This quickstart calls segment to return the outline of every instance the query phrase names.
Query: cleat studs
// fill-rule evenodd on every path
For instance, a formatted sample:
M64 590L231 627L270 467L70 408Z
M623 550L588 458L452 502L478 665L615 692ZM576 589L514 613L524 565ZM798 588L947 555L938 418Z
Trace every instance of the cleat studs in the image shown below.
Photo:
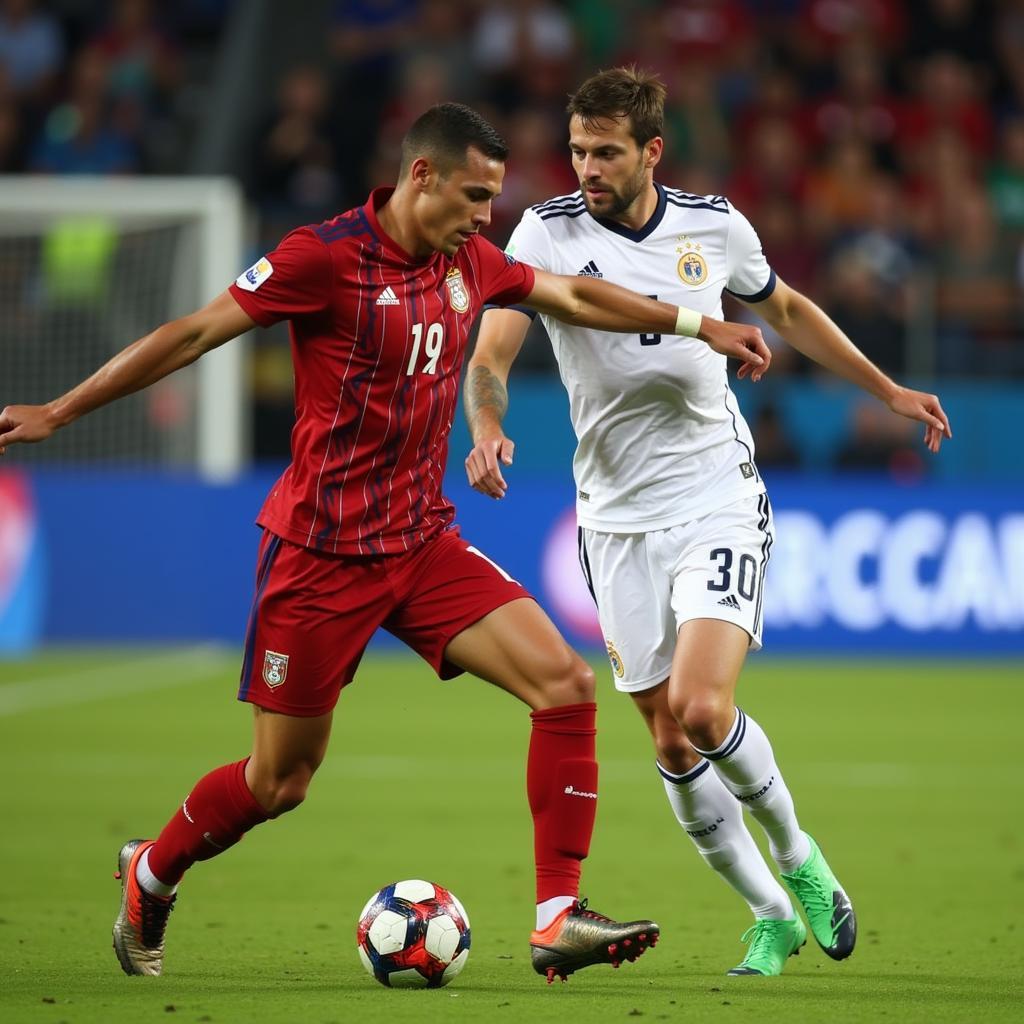
M556 973L554 968L548 968L546 972L547 984L552 984Z
M119 870L115 872L113 876L115 880L120 880L122 876L120 870Z
M645 933L641 933L638 939L642 942L646 942L647 938L647 934Z
M613 968L618 969L620 966L620 961L616 960L613 960L612 963Z
M613 956L617 951L618 947L616 943L613 943L608 946L608 953Z
M632 940L627 938L623 942L623 946L628 948L631 944Z

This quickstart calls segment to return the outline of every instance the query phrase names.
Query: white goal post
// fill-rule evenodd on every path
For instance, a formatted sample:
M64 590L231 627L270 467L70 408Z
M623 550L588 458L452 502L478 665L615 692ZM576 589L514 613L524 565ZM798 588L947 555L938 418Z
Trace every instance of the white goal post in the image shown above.
M35 280L43 275L46 264L60 264L63 247L63 281L74 280L75 247L52 242L61 224L101 225L80 251L99 254L94 262L110 261L109 250L119 248L122 254L115 272L130 283L116 287L121 307L131 307L133 275L144 278L147 300L133 303L148 310L140 315L179 316L210 301L245 268L245 212L239 183L227 177L98 177L0 176L0 403L30 400L9 392L21 383L17 370L42 391L61 376L57 371L72 360L55 356L50 362L16 363L20 325L25 319L23 305L45 306ZM208 481L231 479L249 462L249 441L245 346L241 338L200 358L190 385L187 426L177 432L188 440L162 440L151 447L125 451L124 459L194 466ZM45 331L36 335L49 343L56 329L63 344L73 346L76 320L66 316L55 329L50 318ZM102 442L67 450L62 457L72 462L103 458ZM119 328L138 329L133 318L122 315L113 322ZM109 338L110 355L135 337ZM118 422L117 436L133 433L131 424ZM155 255L145 275L139 268L152 251ZM93 334L103 334L110 322L104 319ZM25 266L44 267L33 275ZM159 325L149 322L142 331Z

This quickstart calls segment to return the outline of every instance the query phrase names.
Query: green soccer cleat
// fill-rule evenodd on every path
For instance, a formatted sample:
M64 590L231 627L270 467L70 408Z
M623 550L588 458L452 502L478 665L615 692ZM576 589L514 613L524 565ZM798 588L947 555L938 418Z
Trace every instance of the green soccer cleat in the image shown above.
M813 838L807 835L812 850L806 861L792 873L782 873L781 877L802 905L813 935L825 953L834 960L843 960L853 952L856 941L856 918L851 901L831 870Z
M798 955L800 949L806 942L807 929L799 918L790 920L758 919L741 937L741 942L749 942L748 951L742 962L726 973L731 976L775 976L780 975L789 956Z

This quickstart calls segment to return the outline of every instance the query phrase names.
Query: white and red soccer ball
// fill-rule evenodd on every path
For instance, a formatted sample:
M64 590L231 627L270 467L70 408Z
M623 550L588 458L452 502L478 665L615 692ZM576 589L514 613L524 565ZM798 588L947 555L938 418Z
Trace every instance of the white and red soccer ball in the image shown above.
M358 953L367 971L382 984L389 987L439 987L447 984L461 972L468 958L471 936L468 915L459 900L443 887L423 880L414 879L396 882L381 889L368 902L361 913L357 929Z

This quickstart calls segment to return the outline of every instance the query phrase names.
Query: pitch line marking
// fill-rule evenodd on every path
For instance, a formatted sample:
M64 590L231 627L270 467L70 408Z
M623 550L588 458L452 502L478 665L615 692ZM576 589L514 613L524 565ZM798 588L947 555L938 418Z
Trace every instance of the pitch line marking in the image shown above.
M72 706L110 698L196 683L225 670L230 663L229 657L217 653L218 647L200 645L178 652L157 654L47 677L18 680L0 686L0 718L47 708Z

